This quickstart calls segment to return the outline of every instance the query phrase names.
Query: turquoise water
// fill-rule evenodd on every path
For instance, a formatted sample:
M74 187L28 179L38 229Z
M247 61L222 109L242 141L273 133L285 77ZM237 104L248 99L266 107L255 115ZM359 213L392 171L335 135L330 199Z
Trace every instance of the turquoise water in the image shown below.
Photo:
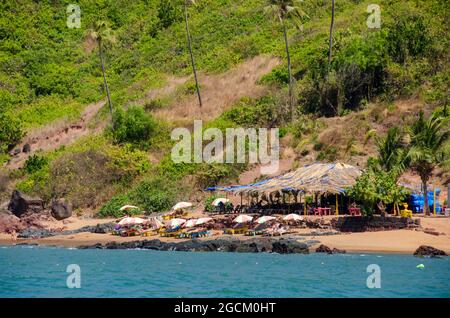
M21 246L23 247L0 247L0 297L446 297L450 297L450 258L438 259L419 259L409 255L361 254L325 255L321 254L299 255L216 253L164 252L145 250L85 250ZM69 264L79 264L81 271L81 289L69 289L66 285L68 274L65 270ZM366 284L367 277L371 274L365 271L370 264L378 264L381 270L381 289L369 289ZM415 268L420 263L425 265L424 269Z

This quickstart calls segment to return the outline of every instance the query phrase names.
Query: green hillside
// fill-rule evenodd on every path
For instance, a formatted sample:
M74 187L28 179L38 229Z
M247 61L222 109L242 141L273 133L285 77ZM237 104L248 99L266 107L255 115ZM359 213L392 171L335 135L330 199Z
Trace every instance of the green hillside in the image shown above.
M88 36L95 21L107 21L114 39L104 47L107 80L111 91L116 130L111 130L107 102L89 125L104 127L99 134L90 134L57 150L38 152L26 161L23 169L0 169L0 198L6 198L13 188L45 198L68 197L80 211L91 207L106 217L122 203L135 202L149 211L160 211L168 208L175 200L198 195L197 190L209 185L234 179L248 167L243 164L174 164L170 159L170 132L177 124L156 115L155 110L170 109L182 98L194 97L195 92L184 21L183 1L158 0L132 1L127 0L79 1L81 12L81 29L66 27L68 1L5 0L0 5L0 163L6 164L15 148L29 131L47 127L59 121L75 121L88 105L106 99L97 44ZM300 2L300 8L305 14L297 23L286 21L293 69L295 101L294 118L291 122L287 101L289 76L287 70L285 44L280 23L265 12L268 0L198 0L196 6L189 7L189 20L196 65L201 75L221 75L254 57L262 55L279 58L282 63L258 81L266 88L264 96L256 98L243 98L226 109L219 117L208 120L207 126L222 128L236 126L281 127L282 137L290 137L286 145L293 149L298 160L314 152L317 160L333 161L337 159L373 155L361 144L373 129L383 132L392 125L407 125L419 109L403 114L395 105L400 100L414 100L427 112L447 105L449 89L449 9L447 1L379 1L382 10L380 30L366 27L367 6L374 1L350 0L336 1L333 56L328 64L328 42L332 1L314 0ZM341 143L331 146L319 137L333 122L331 117L353 119L353 124L361 128L360 140L347 139L348 131L334 132L343 136ZM171 77L179 78L189 76L188 81L176 88L176 97L141 101L151 89L164 88ZM386 111L394 120L383 124L381 114ZM342 149L350 148L344 155Z

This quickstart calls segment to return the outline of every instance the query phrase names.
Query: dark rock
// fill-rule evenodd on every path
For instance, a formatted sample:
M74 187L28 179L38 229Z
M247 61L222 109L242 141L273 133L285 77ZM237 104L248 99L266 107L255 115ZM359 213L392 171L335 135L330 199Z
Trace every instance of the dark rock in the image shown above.
M331 248L325 245L321 244L316 250L316 253L320 253L335 254L343 254L347 252L345 250L341 250L336 248L331 249Z
M43 229L29 228L24 230L19 233L18 238L31 238L35 239L40 238L50 237L55 235L55 232L49 231L51 230Z
M427 228L423 230L424 233L432 235L439 236L440 234L440 233L433 229Z
M37 213L44 211L44 204L42 199L38 198L33 198L22 193L16 190L14 190L12 194L10 202L8 208L13 214L19 217L28 212Z
M153 240L149 240L125 242L120 243L114 242L110 242L104 245L99 244L95 244L91 246L79 246L84 249L92 248L115 249L138 249L136 248L167 251L191 251L203 252L212 251L235 252L255 253L258 252L274 252L282 254L293 253L308 253L308 245L294 240L281 239L277 240L262 239L246 240L234 240L220 239L204 241L195 239L181 242L164 242L157 239Z
M58 220L62 220L68 218L72 216L72 206L64 200L60 199L61 200L56 200L52 201L51 206L51 214L54 218Z
M27 143L23 146L22 151L22 152L27 153L29 153L31 151L31 147L29 143Z
M427 257L432 257L447 256L447 254L443 251L430 246L422 245L414 252L414 256L422 257L426 256Z
M332 249L325 245L321 244L316 250L316 253L322 253L333 254Z
M346 252L346 250L342 250L335 248L333 248L332 253L333 254L345 254Z

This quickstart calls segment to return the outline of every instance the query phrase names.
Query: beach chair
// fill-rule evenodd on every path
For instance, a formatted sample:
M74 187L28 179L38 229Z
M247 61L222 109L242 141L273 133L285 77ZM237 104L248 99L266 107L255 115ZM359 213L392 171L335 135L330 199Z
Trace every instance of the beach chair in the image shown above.
M248 231L248 227L246 226L242 227L226 229L224 230L224 234L229 234L233 235L238 234L244 234Z

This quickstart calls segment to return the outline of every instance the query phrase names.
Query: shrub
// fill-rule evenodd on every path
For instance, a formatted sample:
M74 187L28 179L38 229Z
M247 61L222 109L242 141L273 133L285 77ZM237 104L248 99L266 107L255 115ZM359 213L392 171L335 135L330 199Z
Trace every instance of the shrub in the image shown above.
M48 165L48 160L45 156L32 155L26 160L24 165L24 169L27 173L31 174L40 170L44 167Z
M180 191L174 182L164 177L157 176L142 182L129 194L133 202L143 209L150 213L155 212L159 212L171 208L175 202L177 197L177 191Z
M118 218L123 216L127 214L129 215L134 213L139 212L139 210L121 211L118 210L123 206L127 204L131 204L132 202L130 198L127 194L118 194L110 199L109 201L102 206L98 213L98 216L103 217L113 217Z
M215 208L212 204L213 201L218 198L216 195L212 195L207 198L206 197L205 204L205 211L209 212L213 212Z
M21 127L21 122L17 119L8 113L0 112L0 153L5 152L12 146L16 144L20 141L24 134Z
M148 146L149 141L155 132L156 124L155 120L151 116L146 114L142 108L136 106L132 106L126 111L119 109L115 111L113 116L114 128L112 134L115 141L119 143L126 143L137 144L143 146Z

